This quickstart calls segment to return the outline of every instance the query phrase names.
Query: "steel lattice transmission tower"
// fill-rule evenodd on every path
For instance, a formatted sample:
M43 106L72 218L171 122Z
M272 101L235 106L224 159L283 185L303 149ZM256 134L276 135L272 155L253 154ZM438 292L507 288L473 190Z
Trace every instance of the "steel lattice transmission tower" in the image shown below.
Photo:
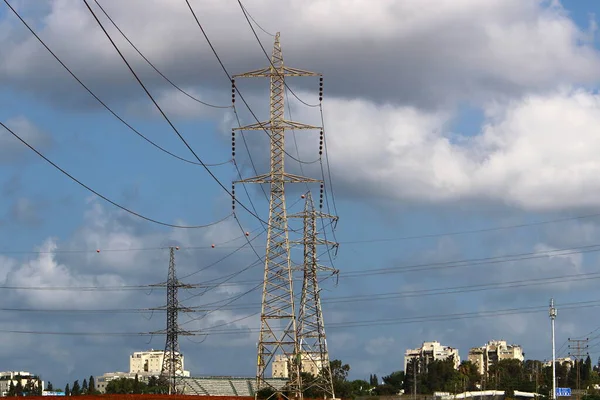
M183 362L179 347L178 338L179 335L191 335L191 333L180 329L178 323L178 315L179 311L191 311L190 309L180 306L178 300L178 288L191 288L194 286L183 284L177 279L175 261L175 251L180 247L170 247L170 256L167 282L151 286L167 288L167 303L166 307L153 308L156 310L166 310L167 319L166 330L152 333L159 333L166 334L166 338L162 368L161 369L161 377L168 380L169 394L173 394L177 393L177 387L180 379L183 375Z
M318 246L338 247L338 243L332 242L319 237L317 223L318 219L330 219L333 223L337 223L338 217L323 213L315 209L311 193L307 192L306 197L304 212L294 215L290 215L290 218L302 218L304 223L303 232L303 239L300 243L304 245L304 261L301 269L303 273L303 282L298 317L298 326L299 356L300 370L305 372L316 371L311 380L303 379L303 390L312 390L327 399L335 398L322 310L321 305L318 277L318 271L338 273L335 268L318 264Z
M237 128L233 130L265 130L270 136L270 172L237 182L242 183L270 184L270 200L261 315L261 323L257 353L257 391L266 388L276 389L265 380L266 370L277 353L292 361L288 370L289 378L288 390L290 398L302 398L302 386L299 365L293 361L298 353L297 328L295 310L287 214L284 188L286 183L307 183L320 181L285 172L285 129L322 129L319 127L286 120L284 114L285 77L322 76L320 74L284 66L283 56L280 41L280 34L276 33L271 61L271 65L265 68L233 76L233 78L270 78L270 119L266 121ZM235 79L232 79L232 91L235 95ZM233 132L233 141L235 141L235 132Z

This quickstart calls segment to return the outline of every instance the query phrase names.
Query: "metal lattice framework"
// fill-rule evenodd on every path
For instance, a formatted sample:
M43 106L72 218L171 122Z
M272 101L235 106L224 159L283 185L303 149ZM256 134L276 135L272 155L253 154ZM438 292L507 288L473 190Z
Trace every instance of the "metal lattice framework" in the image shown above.
M167 303L166 307L155 308L154 310L166 310L167 319L166 330L153 333L159 333L166 334L166 340L164 352L163 362L161 370L161 377L168 380L169 394L176 394L179 381L183 375L183 360L179 348L178 335L192 335L189 332L179 329L178 320L178 315L179 311L191 311L190 309L180 306L178 300L178 289L182 287L191 288L194 286L180 283L177 279L175 261L175 250L180 249L177 247L170 247L170 256L167 282L153 286L167 288Z
M285 77L320 76L320 74L284 66L283 56L280 41L280 34L276 33L270 67L237 75L233 78L270 78L270 120L237 128L234 130L266 130L270 137L270 172L237 182L242 183L270 184L270 200L261 315L261 323L257 353L257 392L268 387L278 393L265 379L267 368L278 354L291 361L288 370L289 384L287 388L288 397L300 399L302 395L302 384L300 374L300 368L294 357L299 353L294 299L288 223L284 187L286 183L297 183L320 182L317 180L291 174L285 172L285 129L322 129L319 127L286 120L284 115ZM235 92L235 80L232 84Z
M300 370L309 373L313 370L312 377L303 379L303 389L327 399L335 398L322 310L321 305L318 277L318 271L338 273L335 268L318 264L318 246L338 247L337 243L319 238L317 224L318 219L331 219L333 223L337 222L337 217L317 211L314 206L312 195L307 192L304 212L294 215L290 215L290 218L302 218L304 223L303 233L304 261L301 269L303 273L303 283L298 316L298 328L299 354Z

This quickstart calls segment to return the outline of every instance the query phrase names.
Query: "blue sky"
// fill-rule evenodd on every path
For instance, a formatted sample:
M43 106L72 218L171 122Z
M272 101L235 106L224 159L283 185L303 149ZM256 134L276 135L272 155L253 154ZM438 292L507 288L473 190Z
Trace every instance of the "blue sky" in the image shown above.
M598 14L598 5L591 1L555 3L517 0L481 2L474 0L437 2L373 3L366 0L341 10L310 1L313 8L299 8L300 2L244 2L255 19L268 31L281 31L286 64L325 74L324 115L333 191L340 220L335 233L341 244L333 265L341 271L339 282L324 281L323 302L331 356L351 364L351 377L381 376L402 368L404 350L433 339L458 348L463 359L470 348L498 338L522 345L528 358L545 359L551 356L546 304L554 296L558 307L557 344L597 329L594 306L561 310L561 305L597 300L595 274L577 282L567 276L595 273L598 252L577 250L600 242L599 217L575 218L597 213L600 186L596 124L600 122L599 76L600 56L590 15ZM128 368L128 352L164 347L164 337L40 335L44 332L147 332L162 329L165 314L89 312L94 309L144 309L162 305L164 291L79 292L49 289L58 286L148 285L166 279L169 252L157 248L179 243L178 272L190 283L201 283L243 271L227 283L185 303L194 307L244 293L261 279L262 264L244 271L257 257L246 248L212 267L198 271L246 242L232 218L207 229L167 229L128 215L84 190L2 131L0 156L0 251L1 286L48 286L48 290L3 290L5 308L54 309L55 313L1 311L2 329L37 332L33 334L1 333L0 370L33 370L59 386L77 379ZM73 175L108 198L146 216L173 224L205 225L230 215L230 199L202 167L177 160L144 142L94 101L29 33L6 6L0 7L0 86L0 120ZM90 89L144 135L181 157L194 158L150 102L82 4L69 0L30 3L11 2L47 43ZM135 44L167 76L189 92L212 104L229 103L230 85L184 4L159 0L150 6L106 0L100 2ZM227 188L237 176L231 163L230 130L236 123L230 109L211 109L185 98L146 65L113 30L108 30L183 136L206 163L226 163L210 169ZM254 290L231 305L184 326L202 330L227 322L228 334L180 340L188 368L195 374L254 376L257 333L230 334L232 329L257 329L260 291ZM235 4L194 1L202 23L230 74L266 66L268 62ZM253 111L263 120L268 114L267 82L238 82ZM248 132L245 136L259 174L268 167L268 149L263 132ZM318 133L295 132L301 160L317 159ZM320 113L289 96L293 119L319 125ZM297 96L310 103L317 101L317 80L289 81ZM435 295L422 291L508 282L509 287ZM452 262L528 253L535 256L503 263L497 258L451 269ZM245 232L261 233L260 222L239 206L236 212ZM491 316L455 317L404 324L402 318L491 312ZM261 218L268 218L268 205L258 187L247 187ZM301 211L303 186L287 190L290 212ZM248 155L238 138L237 160L245 178L252 175ZM537 306L536 313L503 315L494 311ZM254 122L239 100L236 104L243 124ZM304 166L304 174L320 179L318 164ZM347 326L355 323L396 319L389 325ZM252 241L262 257L265 235ZM289 171L300 173L298 162L286 160ZM296 153L291 133L287 134L288 152ZM260 33L268 52L273 38ZM250 207L245 192L238 186L240 200ZM563 276L557 283L533 281ZM382 300L381 293L399 293ZM199 294L195 288L181 298ZM561 255L556 249L576 249Z

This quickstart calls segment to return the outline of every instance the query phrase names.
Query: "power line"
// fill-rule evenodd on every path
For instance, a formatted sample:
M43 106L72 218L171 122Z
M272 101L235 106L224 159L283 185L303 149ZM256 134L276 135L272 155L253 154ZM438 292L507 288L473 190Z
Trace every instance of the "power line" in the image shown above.
M209 107L220 109L224 109L231 108L231 106L224 106L214 105L203 101L190 94L184 90L167 77L139 50L125 34L105 10L99 3L98 0L94 0L96 4L108 19L119 32L123 37L142 58L163 78L177 90L191 99L199 103Z
M202 165L201 163L184 158L162 147L144 135L126 121L102 100L86 85L77 77L74 73L49 47L21 16L11 5L7 0L3 0L15 15L31 33L46 49L67 72L101 105L108 111L118 120L141 138L156 148L165 153L181 161L191 164L198 165ZM208 166L220 166L231 162L231 160L224 161L226 162L206 164Z
M156 224L173 228L192 229L204 228L216 225L230 218L233 214L230 214L223 218L215 222L203 225L198 225L190 226L173 224L162 222L152 218L147 217L121 205L106 197L82 182L53 162L14 132L3 123L1 121L0 125L22 143L55 168L75 182L86 189L107 202L137 217Z
M535 222L485 228L469 230L447 232L418 235L390 238L369 239L359 240L340 241L340 244L347 244L384 242L399 241L418 239L433 238L447 236L453 236L487 232L522 228L542 225L575 220L600 217L600 213L592 213L594 214L589 214L571 217L567 217Z
M366 269L349 271L355 273L361 273L354 275L360 277L371 275L380 275L382 270L388 273L395 273L421 271L426 271L432 269L440 269L475 266L542 258L553 256L560 256L600 251L600 244L594 245L571 248L525 253L511 254L493 257L467 259L430 263L416 264L392 268L380 269ZM92 290L96 289L103 290L114 290L134 288L143 288L147 289L149 285L135 285L133 286L108 286L104 287L100 286L62 287L36 286L0 286L0 289L63 290ZM208 282L201 283L193 286L209 288L207 287L224 286L246 284L254 284L262 281L254 280L245 280L226 283L206 284ZM594 273L589 274L569 275L570 276L590 276L595 274ZM326 253L325 251L318 256L321 257ZM353 277L344 275L342 270L341 275L347 277ZM539 278L542 279L552 279L550 278ZM216 264L212 262L211 266Z
M276 71L276 69L258 36L254 28L251 23L245 8L241 2L241 0L238 0L238 3L247 21L247 22L251 29L263 52L273 68ZM292 94L295 98L303 104L309 107L317 107L321 104L309 104L304 101L298 96L295 93L284 81L285 86ZM276 73L279 75L277 71Z
M395 325L429 322L451 321L476 318L485 318L505 315L526 314L540 313L547 311L547 306L529 306L516 308L482 311L418 316L395 318L382 318L367 320L348 321L328 324L330 329L354 328L363 327ZM31 334L43 335L88 336L96 336L100 335L113 336L149 336L155 334L150 332L65 332L37 331L13 330L0 330L0 333ZM190 333L201 336L232 334L246 334L259 332L253 328L225 330L210 330L213 328L209 327L199 331L190 331ZM600 300L591 300L568 303L564 303L560 309L571 309L594 308L600 306ZM241 317L240 320L248 318L256 314Z
M339 215L337 209L337 207L333 189L333 185L332 181L331 170L329 159L327 140L327 136L325 133L323 136L323 141L327 171L332 200L333 208L335 215ZM322 103L320 105L321 124L323 131L325 131L323 110ZM322 161L321 162L321 168L323 176L323 180L325 180ZM326 197L327 195L327 189L326 191Z
M163 110L146 87L130 64L124 56L112 38L96 15L90 6L87 0L83 0L92 15L108 39L136 80L150 99L165 120L179 138L207 172L227 194L233 197L232 194L214 174L200 158L175 126L171 121ZM234 200L243 208L256 218L261 221L265 222L256 214L245 205L238 200Z
M231 83L233 84L233 80L231 76L225 67L212 43L208 37L204 29L191 5L188 0L185 0L187 4L196 23L200 29L208 44L219 63L221 67ZM267 130L261 122L253 111L237 86L234 86L235 91L237 92L240 98L254 119L260 126L266 135L270 138L271 136ZM292 159L300 163L309 164L316 163L318 160L307 162L297 159L283 148L284 155L285 154Z
M254 22L254 24L266 34L272 37L275 37L275 35L269 32L262 27L252 16L244 6L240 3L240 5L244 11L247 16Z

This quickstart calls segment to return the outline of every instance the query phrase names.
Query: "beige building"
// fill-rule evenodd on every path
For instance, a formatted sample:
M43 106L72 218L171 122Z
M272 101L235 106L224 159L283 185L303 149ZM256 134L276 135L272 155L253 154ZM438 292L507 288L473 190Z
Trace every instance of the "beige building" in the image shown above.
M106 387L111 380L122 378L135 379L136 374L140 382L147 382L151 376L158 376L161 374L164 357L164 351L152 349L148 351L136 352L130 355L129 364L129 372L111 372L95 377L96 390L105 394ZM176 353L176 356L180 356L183 369L181 376L189 377L191 372L185 371L184 362L184 355Z
M420 362L420 366L426 367L429 362L436 360L445 360L453 356L454 367L458 369L460 362L460 358L458 349L451 347L442 345L436 341L424 342L420 348L414 349L407 349L405 353L404 362L404 371L407 371L407 367L411 360L416 359L422 360L422 365Z
M574 360L572 358L568 357L563 357L565 358L556 358L554 361L560 365L564 365L566 363L567 368L571 368L574 364ZM545 361L543 364L544 367L551 367L552 365L552 360L548 360L550 361Z
M0 372L0 396L6 397L10 388L11 381L16 388L19 381L21 382L21 386L25 388L29 382L32 382L35 387L38 388L38 381L39 377L29 372L23 371L9 371L5 372ZM41 382L42 390L44 390L44 381L39 381Z
M477 366L479 374L483 375L487 375L490 367L495 363L502 360L512 359L516 359L520 361L524 361L524 355L521 346L517 345L508 345L506 341L502 340L491 340L488 343L481 347L472 348L469 352L468 359L470 361Z
M276 355L273 360L271 364L272 370L272 378L288 378L289 373L288 368L288 362L289 358L284 355ZM306 372L316 376L322 371L323 364L322 360L318 358L312 357L308 354L302 354L302 372Z

